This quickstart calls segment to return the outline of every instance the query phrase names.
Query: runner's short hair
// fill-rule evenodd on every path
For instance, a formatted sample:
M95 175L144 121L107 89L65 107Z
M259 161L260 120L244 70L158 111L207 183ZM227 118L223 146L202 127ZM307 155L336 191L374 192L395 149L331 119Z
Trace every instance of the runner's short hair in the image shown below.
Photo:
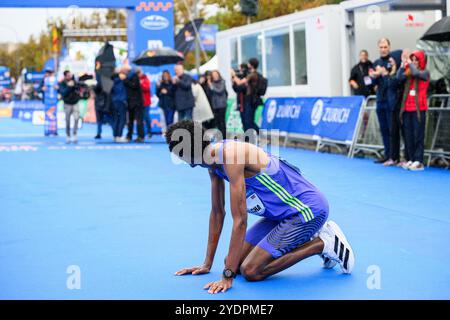
M170 126L167 130L165 136L170 152L173 152L174 148L179 144L185 142L183 139L186 136L181 135L180 139L174 139L174 133L178 130L187 130L189 133L190 144L191 150L192 159L195 153L195 146L201 143L202 154L205 149L210 143L210 141L203 139L206 130L200 122L189 120L182 120ZM183 147L177 155L181 157L183 156ZM201 131L201 136L197 133ZM197 139L197 137L201 137L201 140ZM198 136L194 136L196 132Z

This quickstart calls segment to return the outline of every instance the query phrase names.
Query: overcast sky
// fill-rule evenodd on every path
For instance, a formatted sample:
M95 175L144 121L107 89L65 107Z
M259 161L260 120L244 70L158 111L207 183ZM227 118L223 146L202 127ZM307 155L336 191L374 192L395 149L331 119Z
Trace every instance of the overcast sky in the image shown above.
M15 8L11 9L0 9L0 43L5 42L22 42L27 41L30 35L39 35L41 31L45 30L47 19L57 17L66 18L71 15L73 15L73 9L19 9ZM88 15L94 10L90 9L77 9L85 15Z

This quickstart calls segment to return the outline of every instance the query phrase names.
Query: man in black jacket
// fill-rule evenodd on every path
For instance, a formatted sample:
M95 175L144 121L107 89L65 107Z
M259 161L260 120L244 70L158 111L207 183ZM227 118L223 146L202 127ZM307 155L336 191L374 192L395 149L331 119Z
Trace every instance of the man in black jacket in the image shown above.
M366 97L370 95L374 94L373 86L371 77L369 75L369 70L373 68L373 63L369 60L369 56L367 50L361 50L359 56L359 63L354 66L351 71L351 75L349 81L351 87L354 95L361 95Z
M133 135L134 123L135 119L137 123L138 138L134 141L140 143L144 142L145 138L143 122L143 106L142 91L138 74L134 71L132 71L128 68L124 68L124 72L127 73L127 78L123 80L127 92L128 104L128 128L127 139L131 142Z
M178 113L178 121L185 120L192 120L193 109L195 106L195 101L192 90L192 79L190 75L184 73L184 67L181 65L175 65L175 72L176 76L171 80L173 80L175 96L175 108Z
M77 135L78 123L80 115L78 103L80 99L79 84L75 81L73 76L70 71L65 70L64 73L64 80L60 83L59 88L59 93L61 94L64 105L65 116L66 124L66 136L67 134L66 142L69 143L71 142L70 127L70 119L73 114L74 119L73 138L72 137L74 143L77 143Z

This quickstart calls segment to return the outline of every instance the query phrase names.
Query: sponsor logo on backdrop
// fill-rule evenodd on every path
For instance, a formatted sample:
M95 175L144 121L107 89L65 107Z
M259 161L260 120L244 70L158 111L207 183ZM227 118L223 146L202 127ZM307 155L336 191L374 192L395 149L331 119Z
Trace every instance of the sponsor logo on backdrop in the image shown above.
M151 15L143 18L140 22L141 27L142 27L149 30L161 30L166 29L169 25L170 23L168 19L164 17L157 15Z
M424 27L425 25L425 18L423 14L419 13L408 13L405 20L405 26L408 27Z
M311 114L311 123L313 126L317 126L319 123L322 117L323 111L323 107L324 105L323 100L319 100L321 99L317 100L313 107Z
M136 7L136 11L160 11L160 10L165 12L172 8L172 4L171 2L167 2L165 3L161 1L156 2L152 1L150 2L139 2L141 3L137 6Z
M162 48L163 46L163 41L159 40L148 40L147 44L147 48L151 50L158 49Z
M311 124L316 127L320 122L335 123L346 123L348 122L351 110L348 108L338 108L328 107L324 108L323 100L318 99L314 105L311 114Z
M267 114L267 122L270 123L273 121L276 115L277 111L277 101L275 100L271 100L271 101L269 104Z
M349 119L351 109L347 108L325 108L325 113L322 119L322 121L326 122L335 123L347 123Z
M301 107L300 105L295 104L295 101L293 99L290 104L288 100L284 105L277 105L277 101L275 100L271 100L268 106L267 115L267 122L270 123L276 118L279 119L289 118L292 119L297 119L300 117Z
M28 120L29 120L33 117L32 116L31 112L27 111L28 112L24 112L23 117L23 119Z
M323 22L323 18L324 17L320 16L316 18L315 22L315 26L317 30L321 30L325 28L324 21Z
M45 123L45 112L40 110L41 111L35 111L33 112L32 123L35 125L44 125Z

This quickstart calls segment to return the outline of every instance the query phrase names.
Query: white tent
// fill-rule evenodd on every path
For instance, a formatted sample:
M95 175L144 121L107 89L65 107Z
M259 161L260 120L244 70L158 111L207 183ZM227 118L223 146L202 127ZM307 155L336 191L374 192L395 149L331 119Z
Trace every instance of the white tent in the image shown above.
M214 55L210 60L201 66L200 67L200 74L204 74L207 70L208 71L218 70L218 59L217 55ZM189 71L192 74L197 74L197 70L195 68Z

